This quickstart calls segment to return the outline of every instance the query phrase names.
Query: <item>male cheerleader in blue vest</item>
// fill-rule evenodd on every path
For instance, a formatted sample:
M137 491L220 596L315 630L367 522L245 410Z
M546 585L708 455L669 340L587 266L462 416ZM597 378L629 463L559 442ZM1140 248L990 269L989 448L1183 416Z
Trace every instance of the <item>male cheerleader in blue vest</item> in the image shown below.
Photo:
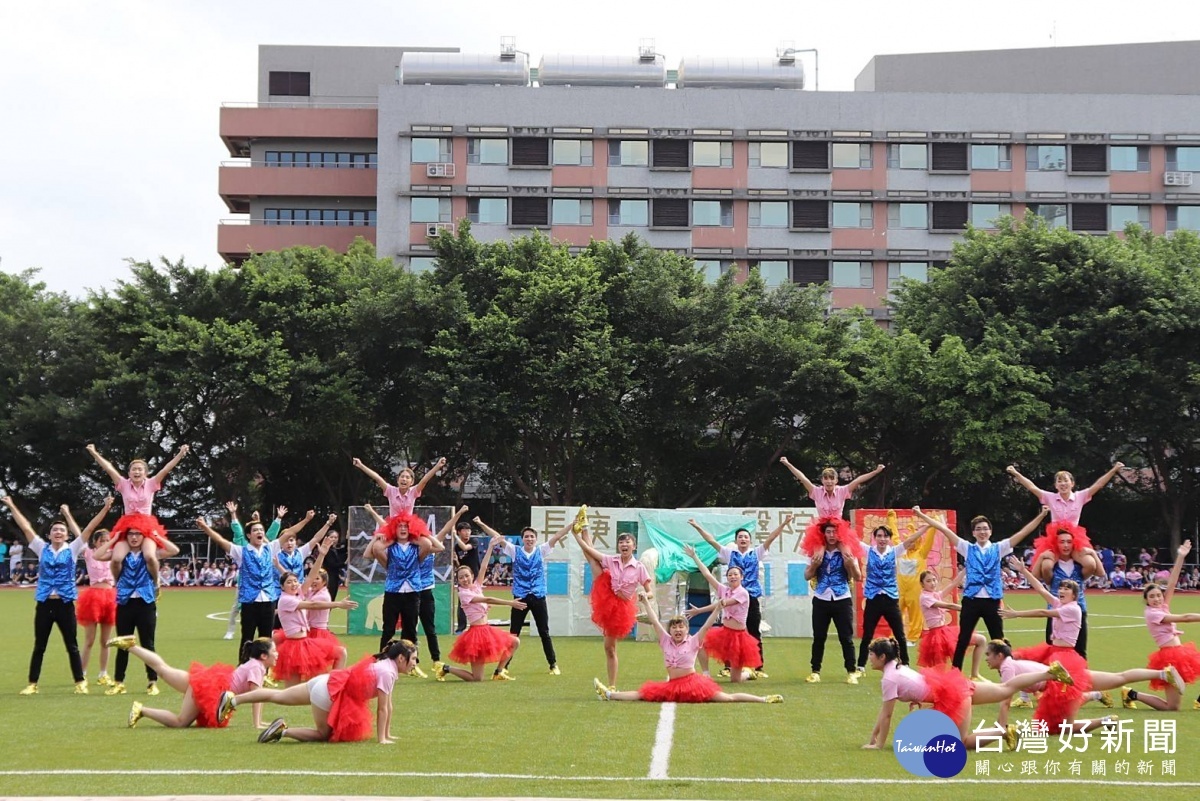
M241 645L258 637L271 638L276 606L279 594L275 561L280 552L280 540L266 542L266 527L259 521L252 521L247 531L247 542L245 546L237 545L225 538L212 528L206 520L201 518L196 521L199 528L227 554L239 568L238 579L238 600L241 606L241 635L239 643L239 665Z

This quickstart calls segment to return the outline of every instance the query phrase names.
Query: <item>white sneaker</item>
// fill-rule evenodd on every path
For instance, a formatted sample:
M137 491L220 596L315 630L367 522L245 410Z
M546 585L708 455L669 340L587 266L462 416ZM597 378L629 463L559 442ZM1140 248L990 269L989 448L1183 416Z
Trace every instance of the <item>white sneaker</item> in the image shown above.
M234 636L233 632L226 632L223 637L224 640L232 640Z

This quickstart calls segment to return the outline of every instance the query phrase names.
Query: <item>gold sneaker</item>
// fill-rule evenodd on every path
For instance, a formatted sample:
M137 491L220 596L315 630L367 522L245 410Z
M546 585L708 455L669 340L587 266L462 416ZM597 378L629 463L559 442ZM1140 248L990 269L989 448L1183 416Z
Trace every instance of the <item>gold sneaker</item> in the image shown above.
M86 679L75 684L73 693L79 695L85 695L89 694L88 684Z
M137 701L134 701L129 712L127 722L128 727L132 728L136 727L143 714L143 704Z
M105 645L108 647L115 647L122 650L127 650L136 645L136 639L135 635L122 635L110 638Z
M448 666L443 662L439 661L434 661L434 676L436 681L443 683L448 672Z
M1074 680L1065 669L1058 661L1054 661L1048 666L1047 671L1055 681L1071 686L1074 686Z
M1015 725L1009 724L1005 729L1003 736L1004 747L1009 751L1016 751L1020 739L1020 735Z
M1015 709L1023 708L1024 709L1031 709L1035 707L1035 705L1032 700L1017 698L1010 703L1010 708Z
M610 700L608 693L609 689L597 678L593 678L593 684L594 690L599 700L605 701Z
M104 694L107 696L126 694L127 691L124 682L114 682L114 684L107 689Z
M553 675L556 676L561 675L561 671L556 663L555 665L550 666L549 671L549 675Z
M111 686L115 683L108 673L103 673L98 675L95 683L99 686L103 687L107 687Z
M783 703L783 696L778 694L771 695L765 696L765 702L769 704Z
M821 679L819 672L811 672L804 682L811 684L820 683Z
M848 673L845 683L849 685L853 685L855 686L859 684L859 676L858 672Z
M769 675L764 671L760 669L753 669L752 673L754 679L768 679Z
M1133 710L1138 708L1136 702L1130 698L1130 688L1122 687L1121 689L1122 707L1125 709L1129 709Z
M146 692L147 696L158 696L160 693L157 683L152 681L148 684Z
M277 718L269 724L267 728L262 731L258 737L258 743L276 743L282 738L288 727L286 721L282 718Z
M513 681L516 679L510 675L506 669L501 669L501 670L494 672L492 676L492 681Z
M1113 698L1111 693L1105 691L1101 691L1099 701L1107 708L1113 708L1114 704Z
M414 664L408 673L410 677L423 679L428 678L428 674L425 673L418 665Z
M28 696L38 694L38 686L36 682L28 684L26 688L19 692L20 695Z

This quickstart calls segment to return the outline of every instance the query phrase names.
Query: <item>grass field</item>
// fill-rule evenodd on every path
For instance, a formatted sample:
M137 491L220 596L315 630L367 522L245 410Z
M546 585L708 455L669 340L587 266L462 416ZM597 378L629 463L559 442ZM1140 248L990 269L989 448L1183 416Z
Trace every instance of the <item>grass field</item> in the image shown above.
M167 730L145 720L133 731L124 726L131 700L145 700L142 665L131 659L127 696L74 696L62 644L55 634L48 649L38 696L22 697L32 642L33 591L0 590L0 616L10 621L0 659L0 714L6 746L0 750L0 795L341 794L408 796L544 796L614 798L858 798L878 792L919 793L922 799L977 797L988 790L977 783L1042 785L1057 798L1084 798L1111 790L1148 791L1159 797L1193 796L1200 785L1200 713L1190 709L1164 716L1145 709L1118 712L1134 724L1129 752L1103 753L1097 736L1085 754L1058 753L1058 738L1050 739L1048 754L974 754L955 780L916 779L904 771L891 753L862 751L879 708L879 673L872 673L856 688L841 683L840 654L831 635L822 684L806 686L810 641L767 639L768 679L743 686L753 693L783 693L784 705L679 705L672 726L659 729L663 705L598 703L591 690L592 676L603 676L604 660L599 638L562 638L555 641L563 676L548 676L537 638L527 633L513 669L517 682L473 684L402 679L396 690L393 729L398 745L258 745L247 709L226 730ZM159 651L172 665L233 660L233 643L221 639L226 623L208 616L229 610L230 591L168 591L160 604ZM1141 622L1141 596L1107 594L1090 597L1090 663L1095 669L1114 670L1142 666L1153 645ZM630 642L620 646L622 690L664 674L656 644ZM1176 720L1176 754L1146 753L1143 740L1144 721ZM1021 646L1041 639L1033 621L1009 621L1009 638ZM667 730L674 736L668 755L652 778L652 750ZM308 709L267 708L265 719L281 714L297 725L310 722ZM353 658L376 648L376 640L345 637ZM1175 611L1200 610L1200 595L1179 595ZM177 709L181 697L165 685L156 705ZM1035 606L1028 594L1009 598L1018 609ZM1163 759L1174 759L1176 776L1162 776ZM996 712L993 706L977 708L973 722ZM1021 775L1023 762L1035 762L1037 775ZM1080 775L1069 775L1071 758L1082 762ZM1047 776L1047 761L1060 761L1059 773ZM988 762L990 776L979 776L976 761ZM1105 775L1093 775L1093 761L1105 762ZM1121 759L1129 762L1129 775L1116 773ZM1139 761L1151 764L1150 774L1138 774ZM1102 707L1090 704L1084 711L1099 717Z

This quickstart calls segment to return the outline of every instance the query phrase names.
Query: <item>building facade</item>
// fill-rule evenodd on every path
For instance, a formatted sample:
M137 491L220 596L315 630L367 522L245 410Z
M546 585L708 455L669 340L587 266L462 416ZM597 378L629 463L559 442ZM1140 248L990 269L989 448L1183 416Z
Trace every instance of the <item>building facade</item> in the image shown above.
M859 92L815 92L746 86L799 84L786 63L724 64L688 59L656 83L645 77L646 59L572 64L573 85L561 85L562 63L545 60L529 79L513 80L511 60L450 55L406 57L423 69L404 72L405 56L377 88L374 108L341 108L310 93L311 107L254 109L313 115L279 120L261 141L243 124L240 138L227 135L223 108L221 134L256 166L222 168L222 193L233 211L250 213L249 229L266 231L253 250L303 243L343 247L359 233L373 233L379 252L416 271L434 266L429 239L466 217L477 239L494 242L537 229L573 246L635 233L655 247L686 253L710 279L731 270L741 278L755 267L767 283L828 284L833 307L863 306L885 320L887 295L905 277L923 280L931 266L945 260L966 225L988 229L1001 216L1035 214L1052 226L1099 234L1121 231L1132 221L1159 233L1200 228L1200 187L1190 180L1200 168L1200 94L1175 77L1161 90L1158 75L1177 75L1200 54L1200 42L1087 48L1079 69L1091 69L1102 55L1117 69L1127 47L1144 73L1121 77L1122 94L1100 94L1094 75L1081 76L1079 93L1039 92L1037 74L1053 67L1059 89L1072 48L1023 51L1010 88L995 76L983 87L986 64L1017 57L968 53L876 57L859 77ZM350 158L351 168L323 172L331 151L304 154L309 142L345 142L331 152L335 164ZM968 76L979 73L977 91L939 86L938 75ZM257 195L227 193L226 171L262 188ZM318 193L288 196L298 163ZM282 198L322 198L322 204L285 208ZM249 250L222 247L222 256L235 259Z

